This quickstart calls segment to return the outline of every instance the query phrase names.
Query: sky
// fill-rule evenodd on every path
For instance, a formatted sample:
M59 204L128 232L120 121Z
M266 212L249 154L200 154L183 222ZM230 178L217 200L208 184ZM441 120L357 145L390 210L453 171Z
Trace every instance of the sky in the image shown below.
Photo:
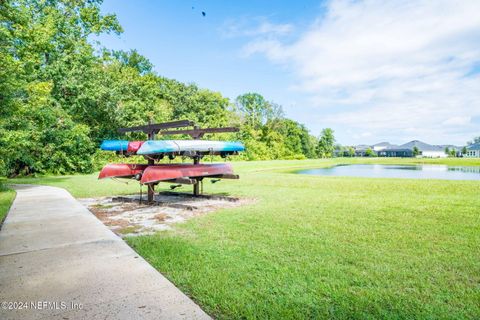
M306 125L312 134L318 136L323 128L329 127L334 130L337 142L346 145L371 144L383 141L399 144L415 139L434 144L464 144L480 133L480 0L445 1L397 0L267 1L213 1L191 0L187 1L107 0L102 5L103 13L115 13L125 32L120 35L102 35L98 39L106 48L126 50L135 49L153 63L157 74L219 92L232 99L243 93L254 92L262 94L266 99L282 105L287 117Z

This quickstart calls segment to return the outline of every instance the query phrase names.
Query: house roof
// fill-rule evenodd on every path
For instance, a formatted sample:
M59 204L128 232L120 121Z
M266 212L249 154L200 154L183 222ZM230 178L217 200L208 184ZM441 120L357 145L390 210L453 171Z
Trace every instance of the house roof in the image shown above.
M480 150L480 142L478 143L477 143L467 146L467 150Z
M381 143L374 144L373 147L381 147L385 146L386 147L391 146L393 145L388 142L379 142Z
M357 145L356 147L355 145L355 150L358 151L365 151L370 148L372 148L368 145Z
M413 151L414 147L417 147L419 151L425 151L444 152L447 147L451 150L453 149L457 151L461 150L463 147L452 145L431 145L427 143L417 140L413 140L401 145L395 145L385 141L377 143L373 145L369 145L361 144L354 147L356 151L365 151L370 148L379 147L385 147L382 151L404 151L408 150ZM480 150L480 142L466 147L471 150Z
M418 140L414 140L399 146L399 148L403 148L413 150L414 147L417 147L419 151L435 151L444 152L444 148L437 146L431 145Z
M378 152L412 152L412 149L406 148L401 148L397 146L389 148L388 148L381 151Z
M437 145L440 147L444 149L448 147L451 151L453 149L459 151L457 150L461 150L463 148L462 146L448 145Z

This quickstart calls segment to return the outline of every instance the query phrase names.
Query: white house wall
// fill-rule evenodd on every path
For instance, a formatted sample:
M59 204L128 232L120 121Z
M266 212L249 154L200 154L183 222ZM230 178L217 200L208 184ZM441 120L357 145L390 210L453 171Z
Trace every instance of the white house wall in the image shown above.
M466 154L465 153L465 157L474 158L480 158L480 150L468 150Z
M441 151L422 151L422 157L433 158L446 158L447 156L447 154L445 152Z

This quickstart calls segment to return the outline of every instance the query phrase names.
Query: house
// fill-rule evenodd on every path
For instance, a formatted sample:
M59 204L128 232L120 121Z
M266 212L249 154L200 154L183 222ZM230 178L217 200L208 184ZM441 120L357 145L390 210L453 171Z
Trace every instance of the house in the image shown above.
M440 146L431 145L418 140L414 140L399 146L400 149L408 149L412 150L412 154L413 156L413 151L415 147L416 147L422 157L433 158L443 158L449 156L445 153L445 149Z
M448 150L455 150L455 156L462 157L461 153L462 147L451 145L431 145L418 140L413 140L401 145L394 145L387 142L382 142L372 145L359 145L355 146L355 156L360 157L367 156L367 150L371 149L375 154L381 157L412 157L417 156L431 158L442 158L450 156L445 151L448 146ZM472 148L471 157L476 155L480 157ZM480 154L477 143L477 152Z
M480 142L478 143L472 144L468 146L467 147L467 153L463 156L470 158L480 158Z
M384 149L380 151L378 151L378 156L383 157L413 157L413 149L403 148L401 148L397 146L392 146L392 147Z

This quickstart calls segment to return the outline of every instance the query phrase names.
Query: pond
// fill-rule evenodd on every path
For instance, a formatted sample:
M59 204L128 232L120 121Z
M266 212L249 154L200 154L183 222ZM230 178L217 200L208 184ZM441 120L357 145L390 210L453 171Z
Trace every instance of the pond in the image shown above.
M362 164L358 165L341 165L325 168L301 170L296 173L303 174L329 176L346 176L357 177L380 178L397 178L420 179L433 179L456 180L480 180L480 167L457 166L435 165L373 165Z

